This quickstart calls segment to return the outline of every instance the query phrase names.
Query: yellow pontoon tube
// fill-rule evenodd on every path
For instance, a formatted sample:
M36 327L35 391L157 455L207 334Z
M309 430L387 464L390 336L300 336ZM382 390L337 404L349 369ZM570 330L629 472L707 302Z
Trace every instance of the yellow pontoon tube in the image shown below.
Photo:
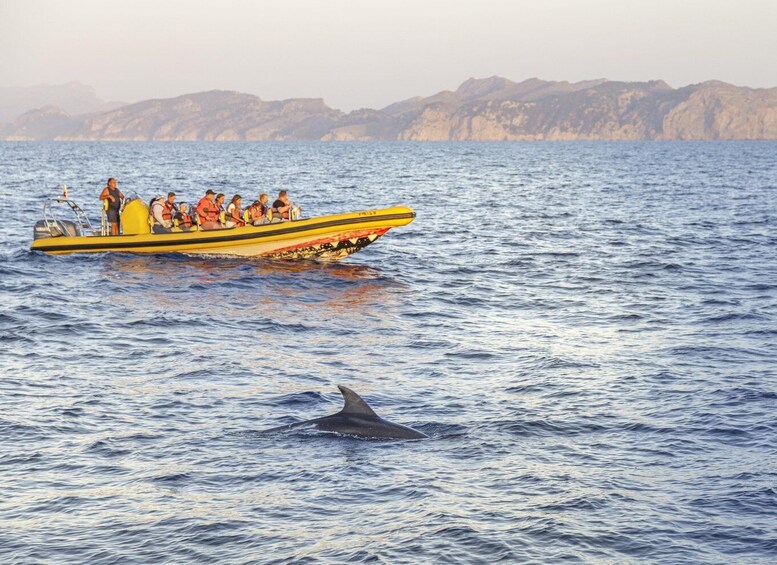
M93 235L71 222L45 220L37 223L32 249L52 254L117 252L142 253L177 253L251 257L340 259L362 249L383 235L392 228L405 225L413 221L415 214L412 209L403 206L261 225L204 231L198 230L160 234L149 234L146 203L137 202L146 210L128 214L122 217L125 234L117 236ZM142 220L134 217L147 214Z

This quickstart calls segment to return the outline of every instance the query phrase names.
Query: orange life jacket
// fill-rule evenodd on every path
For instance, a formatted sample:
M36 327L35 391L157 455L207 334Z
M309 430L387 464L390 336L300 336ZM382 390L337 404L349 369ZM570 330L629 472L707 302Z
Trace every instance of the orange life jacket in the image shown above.
M218 222L219 210L215 203L207 199L207 197L203 197L196 206L196 211L199 215L202 222Z
M172 221L173 216L172 213L174 208L174 204L167 202L165 202L163 207L162 218L167 221Z

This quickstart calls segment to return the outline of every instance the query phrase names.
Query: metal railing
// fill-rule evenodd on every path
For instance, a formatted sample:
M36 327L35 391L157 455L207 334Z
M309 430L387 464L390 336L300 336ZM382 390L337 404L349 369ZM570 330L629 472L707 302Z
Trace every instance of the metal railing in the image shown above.
M47 200L44 206L43 214L45 223L48 230L54 236L54 229L61 230L58 224L60 220L52 206L54 204L66 204L71 210L76 220L77 228L80 235L93 232L92 224L84 210L74 201L63 197L58 197Z

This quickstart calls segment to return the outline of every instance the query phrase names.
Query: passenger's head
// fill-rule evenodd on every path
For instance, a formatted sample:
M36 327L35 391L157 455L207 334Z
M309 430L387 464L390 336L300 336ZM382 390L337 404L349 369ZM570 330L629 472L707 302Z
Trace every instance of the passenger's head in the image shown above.
M215 197L215 192L210 189L209 188L206 192L205 196L208 200L213 201Z
M261 203L263 204L267 202L269 197L268 196L267 194L263 193L259 195L259 201L256 203Z
M107 186L111 188L115 188L117 183L115 178L109 178L107 182Z
M182 203L179 208L181 213L186 213L188 210L188 206L186 203Z
M278 199L284 201L284 203L287 199L287 191L285 190L281 190L278 195Z
M239 206L241 204L242 198L239 194L235 194L231 200L230 204L234 204L237 206Z
M252 208L256 208L260 206L260 202L261 201L257 200L253 202L251 206Z
M173 203L175 200L175 196L176 196L174 192L169 192L167 196L167 200L169 203Z
M223 193L219 193L216 197L215 201L219 205L223 203L225 199L225 195Z

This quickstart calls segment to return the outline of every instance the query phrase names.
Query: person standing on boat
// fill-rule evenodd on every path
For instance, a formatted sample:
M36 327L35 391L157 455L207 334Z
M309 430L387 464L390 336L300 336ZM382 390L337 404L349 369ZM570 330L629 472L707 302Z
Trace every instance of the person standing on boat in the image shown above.
M106 186L102 191L99 197L99 200L107 202L106 215L111 228L111 235L120 235L120 209L124 196L117 187L117 183L115 178L109 178Z
M199 217L202 228L206 230L220 228L219 219L219 210L214 201L215 197L215 192L208 188L204 197L198 203L195 210Z

